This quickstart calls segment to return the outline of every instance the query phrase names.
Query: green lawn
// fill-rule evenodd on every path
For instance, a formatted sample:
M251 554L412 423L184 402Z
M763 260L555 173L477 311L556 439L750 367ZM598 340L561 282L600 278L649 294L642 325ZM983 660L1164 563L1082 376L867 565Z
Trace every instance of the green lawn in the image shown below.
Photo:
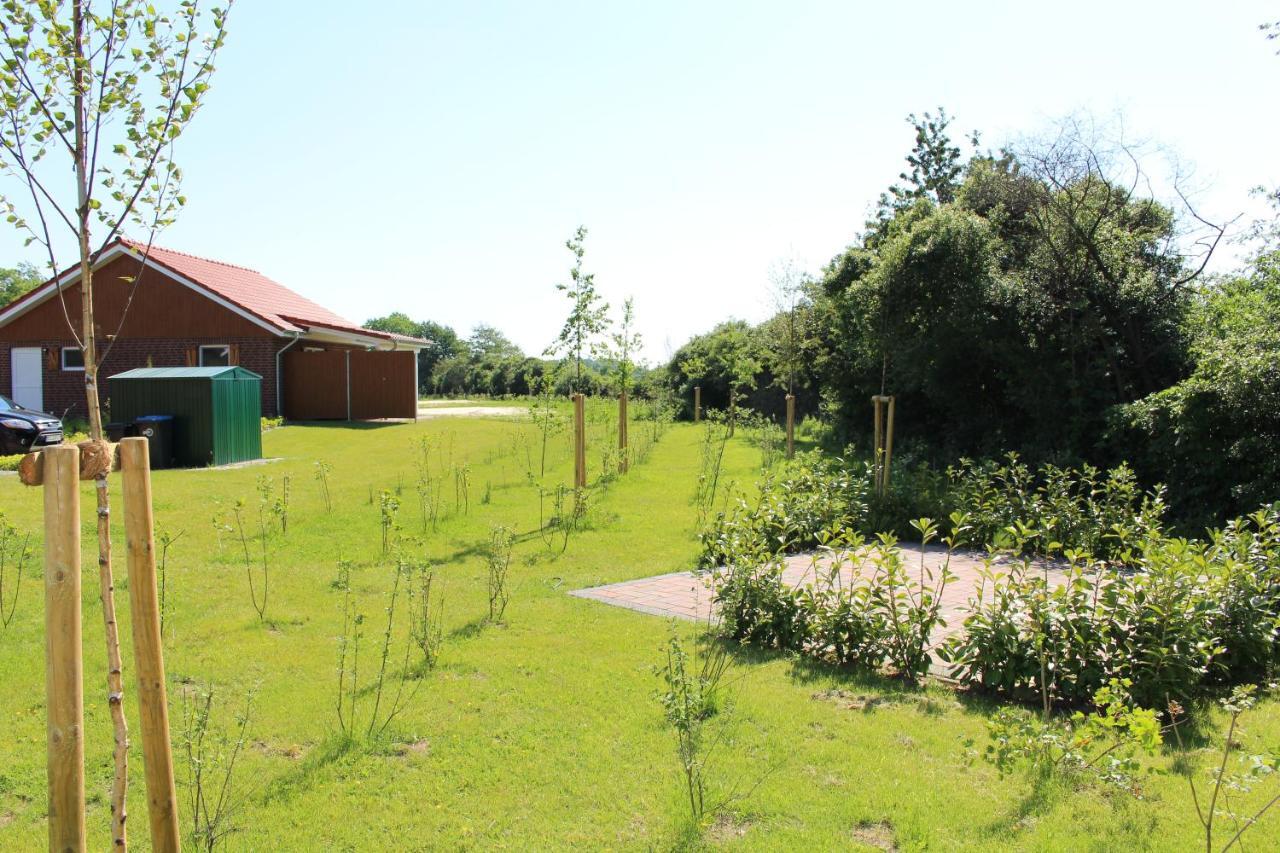
M696 555L692 498L702 433L690 424L672 427L643 462L593 500L588 529L572 537L564 555L549 550L537 533L540 507L527 468L538 463L539 436L530 422L488 418L365 427L291 425L264 435L264 453L281 461L230 470L157 472L153 478L158 525L181 538L169 553L167 663L175 729L180 728L182 696L195 682L215 687L218 725L228 728L244 691L257 687L247 751L236 784L244 799L229 850L665 848L703 843L755 849L856 848L857 839L891 838L901 849L1187 850L1199 843L1184 780L1167 772L1171 756L1160 756L1139 800L1070 789L1034 794L1022 778L1004 778L966 753L968 740L982 748L990 705L935 686L913 693L886 682L747 651L737 657L730 677L735 698L726 737L709 767L714 801L737 789L715 825L698 837L687 828L672 736L663 726L653 671L670 628L664 620L568 596L570 589L688 568ZM438 564L437 585L444 592L447 641L439 667L424 678L385 742L345 749L335 736L336 668L342 597L332 586L339 557L354 561L353 583L368 624L361 658L370 675L393 572L381 552L377 491L399 489L402 548ZM0 849L30 850L44 845L44 716L42 599L39 578L25 579L14 623L0 635ZM84 488L86 717L91 849L106 849L111 735L105 700L102 630L93 553L91 489ZM288 533L273 542L267 625L252 608L238 541L213 526L241 498L254 518L257 478L293 481ZM470 466L470 512L453 515L453 482L445 489L450 515L435 532L421 530L414 484L414 441L427 435L436 467ZM486 625L486 569L477 551L495 523L521 533L511 574L512 596L504 625ZM124 650L133 739L130 809L134 849L148 847L130 648ZM0 479L0 509L21 528L39 531L40 493ZM1280 706L1268 700L1247 719L1242 743L1280 742ZM758 473L759 453L739 438L726 456L728 477L748 485ZM552 437L547 481L570 479L568 438L563 432ZM334 509L328 514L313 474L315 459L331 461ZM1256 830L1246 850L1280 845L1280 813ZM834 688L884 700L857 711L822 695ZM127 644L127 594L116 597ZM607 412L601 409L594 426L600 446ZM1209 752L1196 752L1189 760L1207 765Z

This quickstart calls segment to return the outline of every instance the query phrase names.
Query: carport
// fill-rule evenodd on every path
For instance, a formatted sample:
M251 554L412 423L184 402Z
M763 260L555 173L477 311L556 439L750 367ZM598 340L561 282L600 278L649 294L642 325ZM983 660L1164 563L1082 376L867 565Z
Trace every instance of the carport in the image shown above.
M417 355L413 349L374 350L302 347L284 352L281 359L283 394L283 415L290 420L336 420L417 419Z

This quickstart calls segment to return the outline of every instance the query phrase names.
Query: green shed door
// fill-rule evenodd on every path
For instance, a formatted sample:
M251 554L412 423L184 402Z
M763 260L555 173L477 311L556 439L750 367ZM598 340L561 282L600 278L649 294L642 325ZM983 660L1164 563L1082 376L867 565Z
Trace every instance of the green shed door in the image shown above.
M248 371L236 370L213 380L213 431L214 435L212 464L221 465L261 458L261 379Z

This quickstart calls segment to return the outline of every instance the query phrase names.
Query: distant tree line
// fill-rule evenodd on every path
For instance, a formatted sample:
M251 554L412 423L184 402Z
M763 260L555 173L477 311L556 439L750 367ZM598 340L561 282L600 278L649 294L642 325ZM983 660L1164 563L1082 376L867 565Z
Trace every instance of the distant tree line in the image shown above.
M575 380L574 365L566 365L558 360L527 355L498 329L487 325L476 326L468 337L462 337L451 327L430 321L415 321L401 311L369 320L365 327L421 338L431 343L419 353L419 389L421 393L447 395L527 396L539 393L549 379L551 391L559 395L568 395ZM613 394L616 383L611 366L603 358L583 358L579 388L585 393L593 395ZM636 380L642 380L648 371L637 366Z

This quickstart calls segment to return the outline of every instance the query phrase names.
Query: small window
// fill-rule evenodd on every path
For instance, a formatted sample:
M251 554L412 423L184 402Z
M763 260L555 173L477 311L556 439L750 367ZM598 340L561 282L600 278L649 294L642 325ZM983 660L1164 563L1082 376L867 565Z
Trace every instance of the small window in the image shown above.
M83 353L82 349L75 347L61 347L61 369L64 371L81 371L85 370Z
M199 366L226 366L230 365L230 347L227 345L204 345L200 347L199 354Z

